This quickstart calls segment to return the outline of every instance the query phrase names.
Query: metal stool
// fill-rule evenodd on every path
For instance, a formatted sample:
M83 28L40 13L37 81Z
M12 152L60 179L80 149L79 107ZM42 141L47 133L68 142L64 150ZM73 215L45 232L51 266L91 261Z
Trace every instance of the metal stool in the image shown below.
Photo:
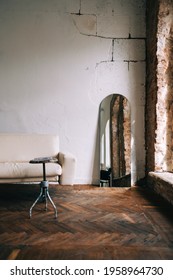
M51 162L56 162L57 160L53 158L47 157L43 157L45 158L36 158L30 161L30 163L35 164L42 163L43 165L43 181L40 182L40 193L39 195L31 207L29 213L30 219L32 216L32 210L36 204L36 203L40 201L38 200L45 201L45 209L47 212L47 204L48 200L49 200L53 207L55 212L55 218L57 218L57 209L53 201L50 196L49 191L49 183L46 179L46 169L45 164Z

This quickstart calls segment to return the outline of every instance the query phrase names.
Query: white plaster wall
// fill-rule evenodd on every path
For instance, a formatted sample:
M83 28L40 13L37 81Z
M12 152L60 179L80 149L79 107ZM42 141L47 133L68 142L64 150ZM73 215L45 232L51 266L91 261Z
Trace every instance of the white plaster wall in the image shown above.
M47 0L0 0L0 7L0 128L0 132L53 133L58 133L60 137L60 147L62 151L68 151L75 154L77 158L77 166L75 183L86 184L97 183L99 178L99 160L98 117L100 103L104 97L113 93L119 93L128 98L132 107L132 177L134 181L144 176L145 155L144 146L145 56L145 0L139 0Z

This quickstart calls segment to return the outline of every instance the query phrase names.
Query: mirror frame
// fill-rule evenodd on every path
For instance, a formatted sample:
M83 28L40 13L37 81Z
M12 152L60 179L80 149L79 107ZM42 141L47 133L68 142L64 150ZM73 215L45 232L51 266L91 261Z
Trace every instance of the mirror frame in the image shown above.
M122 95L118 94L110 94L103 99L100 104L99 109L99 132L100 158L99 162L100 166L100 186L123 186L127 187L131 186L131 113L130 104L127 98Z

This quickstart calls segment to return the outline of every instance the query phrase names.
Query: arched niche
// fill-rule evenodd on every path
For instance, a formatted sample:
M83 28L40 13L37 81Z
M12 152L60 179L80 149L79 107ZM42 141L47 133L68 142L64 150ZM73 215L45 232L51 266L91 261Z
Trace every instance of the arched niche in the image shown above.
M100 155L100 186L126 187L131 186L131 121L130 104L127 98L122 95L118 94L111 94L103 99L100 105L99 110L99 117Z

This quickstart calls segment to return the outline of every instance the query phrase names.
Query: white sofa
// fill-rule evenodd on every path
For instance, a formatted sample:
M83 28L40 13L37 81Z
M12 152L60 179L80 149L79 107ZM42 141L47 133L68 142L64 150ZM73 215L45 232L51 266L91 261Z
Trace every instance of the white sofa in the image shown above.
M59 161L56 163L46 163L46 174L47 180L59 183L63 185L73 185L74 181L76 161L75 157L71 154L67 153L63 153L59 151L59 139L58 135L36 134L8 134L0 133L0 183L28 182L40 182L43 178L43 168L42 164L32 164L28 162L34 158L43 157L56 157Z

